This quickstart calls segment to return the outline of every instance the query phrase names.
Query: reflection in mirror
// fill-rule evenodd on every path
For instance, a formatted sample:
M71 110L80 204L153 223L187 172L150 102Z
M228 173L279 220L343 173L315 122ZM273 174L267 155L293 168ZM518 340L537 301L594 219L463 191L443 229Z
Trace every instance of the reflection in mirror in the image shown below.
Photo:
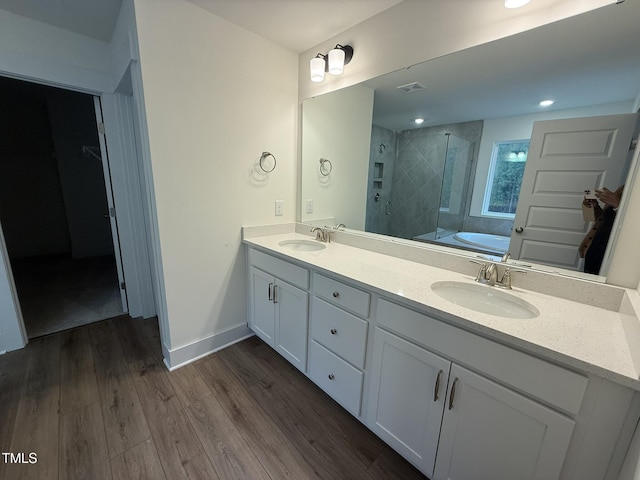
M302 221L323 221L347 224L348 228L418 241L441 243L466 250L497 255L516 249L519 260L579 271L583 269L577 246L591 225L582 218L583 190L605 187L614 190L626 181L631 154L617 152L605 167L580 164L600 142L615 137L605 125L595 136L578 124L570 139L558 140L555 146L575 174L564 176L550 168L537 165L545 156L542 146L529 145L534 127L544 133L540 140L559 137L545 130L556 119L627 115L633 112L640 85L640 31L632 21L639 14L638 5L625 1L517 35L449 55L325 95L303 101L302 184ZM350 164L350 174L333 173L332 182L342 184L318 189L318 180L307 174L330 147L337 163ZM530 197L542 184L533 182L526 194L520 193L521 181L528 177L545 179L543 187L552 191L543 199ZM315 136L315 131L329 128L341 134L325 144L306 141ZM556 101L552 107L540 109L538 101L551 97ZM367 125L357 125L356 116L371 122ZM546 222L541 229L530 223L542 219ZM633 133L637 116L632 116L629 136ZM556 236L539 240L543 230ZM538 149L539 155L532 159L529 149ZM413 122L417 117L424 119L420 126Z

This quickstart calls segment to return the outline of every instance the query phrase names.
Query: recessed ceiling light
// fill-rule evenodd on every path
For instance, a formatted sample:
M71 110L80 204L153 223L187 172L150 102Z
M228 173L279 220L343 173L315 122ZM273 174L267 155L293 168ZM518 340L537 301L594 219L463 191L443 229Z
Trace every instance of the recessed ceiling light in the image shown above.
M414 119L415 124L419 125L423 123L424 121L424 119L422 118L418 118Z
M539 106L543 107L547 107L553 104L554 102L554 100L553 100L547 99L549 100L543 100L539 102Z
M505 0L504 4L506 8L518 8L523 6L527 4L531 0Z

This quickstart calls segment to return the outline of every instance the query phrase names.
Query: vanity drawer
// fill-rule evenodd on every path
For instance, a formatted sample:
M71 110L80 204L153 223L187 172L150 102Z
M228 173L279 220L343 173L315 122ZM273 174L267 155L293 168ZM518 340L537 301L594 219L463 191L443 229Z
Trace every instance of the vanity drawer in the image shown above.
M316 297L312 297L311 338L356 367L364 369L368 322L351 314Z
M328 394L355 416L359 417L360 411L363 381L363 372L350 365L314 341L311 341L309 355L309 377Z
M383 299L379 299L377 306L377 324L450 359L457 363L480 372L518 390L557 407L564 411L574 415L578 413L588 384L588 378L575 372L459 328Z
M332 303L361 316L368 317L370 305L370 294L336 280L314 273L313 280L313 289L314 293Z
M305 290L309 288L309 271L306 269L257 250L249 248L249 264L258 268L289 283Z

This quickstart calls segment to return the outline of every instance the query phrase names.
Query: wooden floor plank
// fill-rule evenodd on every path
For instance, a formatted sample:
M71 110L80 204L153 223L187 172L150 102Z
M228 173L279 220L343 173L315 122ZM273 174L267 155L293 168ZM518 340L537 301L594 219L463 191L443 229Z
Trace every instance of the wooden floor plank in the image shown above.
M204 454L205 453L185 412L181 402L168 378L167 372L163 365L158 365L153 359L148 358L129 365L136 389L140 397L143 410L149 424L150 430L164 470L167 477L172 479L197 477L202 474L212 474L212 478L216 478L215 472Z
M168 373L168 377L176 393L180 399L183 406L186 407L210 395L211 391L198 371L193 364L188 364L174 371Z
M191 404L187 411L192 424L219 477L225 480L242 480L246 479L265 480L270 480L270 478L249 446L214 395L210 395L199 402L195 402Z
M157 321L124 317L33 340L24 350L0 356L0 446L4 452L24 453L27 463L31 452L37 454L37 463L0 464L0 478L9 480L34 479L68 480L76 478L126 480L222 479L295 480L315 479L416 480L425 478L266 344L255 336L170 373L163 362Z
M32 464L14 464L10 463L5 466L5 477L13 480L30 479L54 480L58 478L59 443L60 359L60 336L55 335L39 338L28 343L28 362L23 393L18 406L14 431L10 449L11 453L37 454L37 462Z
M72 411L97 402L99 398L94 367L93 356L89 338L88 329L73 329L61 334L62 349L61 354L61 390L60 403L61 413L68 413Z
M111 462L112 475L114 480L167 480L164 472L154 444L152 440L148 439L140 444L113 458Z
M24 383L25 377L27 353L25 349L3 354L0 358L0 452L10 452L11 440L13 435L16 417ZM4 478L5 462L0 460L0 479Z
M69 480L112 480L109 457L106 441L104 425L100 405L96 402L62 415L60 425L60 477Z
M196 363L198 369L212 389L215 395L240 432L243 437L272 479L290 479L301 480L309 478L317 478L317 474L288 440L275 423L270 420L256 401L243 388L240 382L222 361L216 353Z
M424 475L389 447L385 447L383 451L367 471L371 478L375 480L429 480Z
M114 330L112 322L107 321L91 325L88 329L92 344L92 349L97 382L110 457L116 456L151 437L145 417L127 365L124 360L121 348Z
M322 419L320 427L336 441L349 446L348 450L352 452L365 469L369 467L381 453L385 447L384 443L351 415L323 392L306 377L282 357L255 336L253 341L242 342L220 352L222 359L235 373L238 363L244 363L243 370L249 369L248 365L253 365L253 369L260 369L264 372L268 372L273 381L294 400L300 404L307 405L311 416L317 419ZM260 373L254 373L255 378L260 377Z

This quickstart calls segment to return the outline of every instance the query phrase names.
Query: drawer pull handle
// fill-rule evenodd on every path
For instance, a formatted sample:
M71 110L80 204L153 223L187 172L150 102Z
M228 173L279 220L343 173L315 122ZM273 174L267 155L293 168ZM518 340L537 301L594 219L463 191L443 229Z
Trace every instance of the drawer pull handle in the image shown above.
M458 381L458 378L455 378L454 382L453 382L450 394L449 402L449 406L448 408L450 411L453 407L454 397L455 397L456 385Z
M336 335L337 333L337 329L333 328L330 331L330 332L332 335Z
M278 285L274 285L273 290L273 304L278 303L277 294Z
M441 376L443 372L442 370L439 370L436 379L434 391L434 402L437 402L439 398L439 392L440 386Z
M334 374L329 374L328 377L329 380L334 380L335 377Z
M333 292L332 295L334 298L338 298L340 294L338 293L340 292L335 291L337 292Z
M268 299L269 301L273 301L273 295L272 291L273 287L273 283L269 283L268 286Z

